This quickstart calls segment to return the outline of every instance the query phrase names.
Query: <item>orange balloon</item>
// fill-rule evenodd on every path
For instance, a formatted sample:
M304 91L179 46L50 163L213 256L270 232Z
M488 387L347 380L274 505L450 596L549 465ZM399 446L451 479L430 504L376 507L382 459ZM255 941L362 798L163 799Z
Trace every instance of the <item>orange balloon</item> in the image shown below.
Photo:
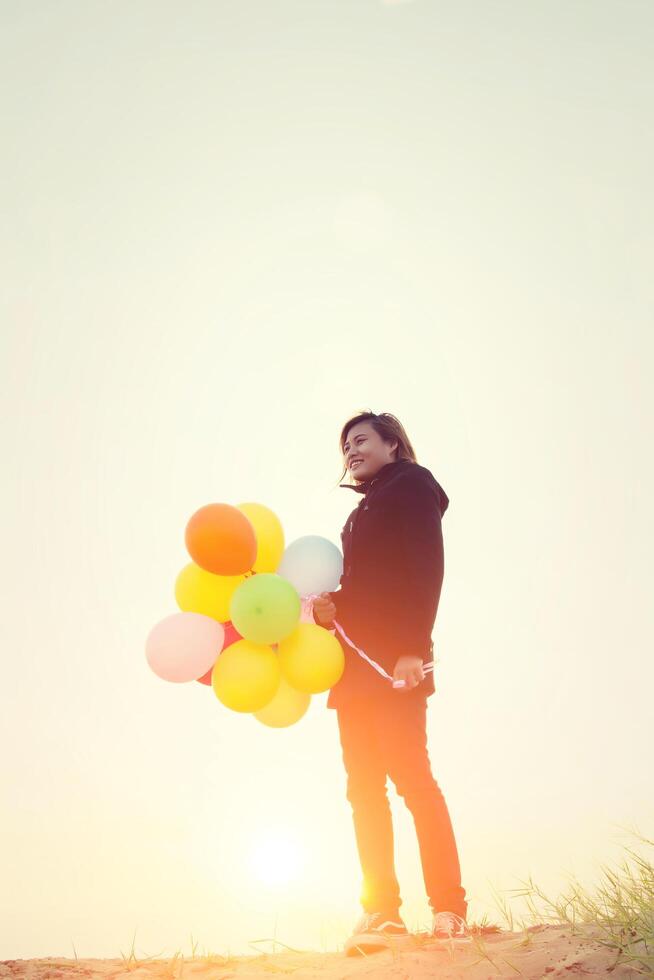
M242 511L233 506L222 503L213 503L202 507L193 514L187 524L185 532L185 543L189 554L194 562L204 570L219 575L234 575L243 574L251 569L256 559L257 551L257 541L253 525Z

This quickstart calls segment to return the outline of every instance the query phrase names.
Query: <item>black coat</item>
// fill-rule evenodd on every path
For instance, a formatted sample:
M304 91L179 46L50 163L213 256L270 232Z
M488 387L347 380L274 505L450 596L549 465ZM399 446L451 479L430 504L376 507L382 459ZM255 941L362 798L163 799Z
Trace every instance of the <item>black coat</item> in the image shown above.
M348 518L341 535L344 564L339 590L329 593L336 607L336 619L353 642L362 649L392 677L395 665L401 655L419 656L425 664L433 659L432 634L440 597L444 572L444 557L441 518L450 503L447 495L427 468L406 459L385 464L372 479L359 485L340 485L362 494L362 499ZM434 692L433 672L426 673L423 681L408 692L397 689L346 643L337 631L345 656L345 672L329 693L327 707L334 708L352 698L400 698L427 697Z

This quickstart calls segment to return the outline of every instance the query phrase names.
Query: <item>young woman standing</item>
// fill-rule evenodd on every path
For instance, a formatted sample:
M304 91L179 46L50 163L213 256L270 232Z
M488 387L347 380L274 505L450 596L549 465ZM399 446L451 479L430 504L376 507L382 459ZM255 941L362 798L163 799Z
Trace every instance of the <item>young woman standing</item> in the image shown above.
M432 633L440 596L444 571L441 519L450 500L428 469L418 464L411 444L399 420L388 413L363 412L349 420L341 430L340 447L345 465L355 482L341 485L363 496L342 530L344 566L339 589L314 600L314 619L326 628L338 623L352 642L365 652L388 676L374 668L336 632L345 652L345 671L328 696L327 707L335 708L363 882L360 898L364 912L344 948L349 955L399 944L410 936L400 915L401 897L395 872L392 818L385 787L389 775L414 818L425 885L432 911L432 936L464 939L467 935L467 903L461 881L458 853L446 802L432 773L427 747L426 700L434 691L433 674L423 668L433 660Z

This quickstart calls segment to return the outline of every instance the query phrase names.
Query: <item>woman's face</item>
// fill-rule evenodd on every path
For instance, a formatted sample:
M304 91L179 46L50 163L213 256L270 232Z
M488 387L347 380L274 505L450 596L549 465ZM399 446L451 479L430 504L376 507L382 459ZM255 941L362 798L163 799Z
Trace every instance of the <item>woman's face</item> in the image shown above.
M343 449L344 461L354 481L360 483L370 479L387 463L395 460L398 443L386 443L374 429L370 422L360 422L350 428L347 434Z

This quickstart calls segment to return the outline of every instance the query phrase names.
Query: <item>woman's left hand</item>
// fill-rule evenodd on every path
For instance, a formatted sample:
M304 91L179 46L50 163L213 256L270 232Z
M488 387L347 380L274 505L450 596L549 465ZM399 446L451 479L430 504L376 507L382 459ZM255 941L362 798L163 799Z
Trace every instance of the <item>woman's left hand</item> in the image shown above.
M395 665L393 679L394 681L403 680L406 684L394 689L400 691L407 691L413 688L424 679L423 661L420 657L414 656L401 656Z

